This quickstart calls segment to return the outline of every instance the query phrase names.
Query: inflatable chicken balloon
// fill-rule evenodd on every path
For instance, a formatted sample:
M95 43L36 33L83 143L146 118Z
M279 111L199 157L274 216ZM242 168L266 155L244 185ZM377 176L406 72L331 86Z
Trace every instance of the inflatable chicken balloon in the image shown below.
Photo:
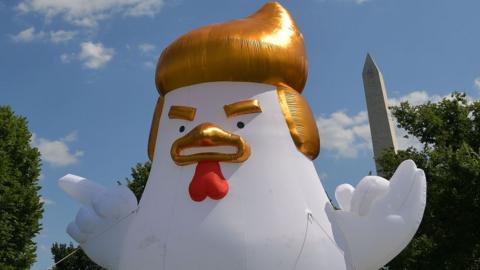
M306 101L301 94L307 78L307 62L302 35L290 14L279 3L268 3L250 17L202 27L183 35L167 47L160 56L156 71L156 85L159 93L151 128L148 149L152 167L144 193L138 205L134 195L124 186L108 189L78 176L67 175L60 179L60 186L71 196L83 204L74 221L69 224L67 230L92 260L107 269L138 270L166 269L171 270L261 270L270 269L283 270L344 269L367 270L377 269L393 258L408 244L418 227L425 207L426 185L424 173L411 161L403 161L390 181L374 176L367 176L355 187L341 184L335 193L341 210L333 210L311 161L319 154L320 142L314 117Z

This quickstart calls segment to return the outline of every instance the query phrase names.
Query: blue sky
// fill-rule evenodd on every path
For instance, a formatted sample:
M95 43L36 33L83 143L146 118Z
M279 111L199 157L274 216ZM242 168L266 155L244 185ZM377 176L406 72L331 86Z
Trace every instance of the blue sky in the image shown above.
M16 113L28 117L30 130L34 133L32 144L40 149L42 156L41 194L45 204L42 233L36 238L38 245L38 261L32 269L46 269L52 262L49 249L53 241L70 242L64 229L73 218L79 206L58 189L56 180L67 173L77 174L108 186L128 176L134 163L147 160L146 147L151 118L157 95L154 85L154 65L162 49L178 36L192 29L211 23L247 16L260 7L265 1L165 0L107 0L88 1L23 0L0 2L0 105L10 105ZM478 99L480 89L480 37L478 33L480 2L476 0L302 0L298 1L279 1L292 13L304 35L309 59L309 78L304 92L317 118L322 138L322 151L315 164L328 193L332 194L336 185L346 182L355 183L374 168L361 74L365 54L369 51L383 71L392 105L406 99L416 104L430 100L436 100L454 90L466 91L471 98ZM416 144L413 140L402 140L401 145Z

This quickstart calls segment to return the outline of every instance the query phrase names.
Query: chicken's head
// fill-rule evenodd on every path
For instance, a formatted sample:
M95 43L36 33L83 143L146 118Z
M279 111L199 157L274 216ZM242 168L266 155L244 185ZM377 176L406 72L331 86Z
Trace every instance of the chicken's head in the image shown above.
M247 18L207 26L192 31L180 37L165 49L159 59L156 72L156 85L160 94L156 107L151 127L148 150L150 159L156 160L157 152L162 151L162 158L166 158L166 144L170 144L168 157L177 167L196 166L188 188L190 196L194 201L202 201L208 197L215 200L224 198L228 193L229 185L222 171L222 164L236 164L238 170L248 168L242 164L266 158L273 154L266 145L274 145L276 137L286 133L290 138L289 142L308 158L313 160L318 155L320 146L319 137L314 117L307 103L301 95L307 76L307 63L302 35L288 12L279 3L269 3ZM159 141L163 146L159 150Z

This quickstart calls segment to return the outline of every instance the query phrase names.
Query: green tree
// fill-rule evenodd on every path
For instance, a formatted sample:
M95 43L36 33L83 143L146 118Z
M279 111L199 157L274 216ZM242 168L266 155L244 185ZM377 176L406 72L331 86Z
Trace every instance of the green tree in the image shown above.
M31 135L28 129L26 118L15 115L9 106L0 106L0 270L28 269L34 263L36 256L36 246L32 239L41 229L40 219L43 213L43 205L40 201L38 179L40 172L40 154L38 150L30 145Z
M148 178L151 167L151 162L148 161L144 163L137 163L136 166L131 169L131 178L126 178L125 180L129 188L133 191L137 198L137 200L140 200ZM55 270L98 270L103 269L89 259L85 253L80 249L54 267ZM76 250L76 248L71 242L68 246L67 244L53 243L51 250L55 263L57 263L68 255ZM117 181L120 185L122 183Z
M133 192L136 196L138 201L140 201L142 195L146 185L151 168L151 163L152 162L148 161L144 163L137 163L135 167L131 169L131 178L126 178L125 181L126 181L128 186Z
M439 102L413 106L407 103L402 103L398 106L391 109L398 122L398 125L406 130L411 136L415 136L423 145L423 149L418 150L410 148L405 151L400 151L396 154L390 150L386 151L382 157L378 159L387 176L391 176L398 165L405 159L412 159L425 171L427 180L427 202L424 216L419 229L411 243L402 253L389 263L389 269L467 269L471 270L480 269L480 205L480 101L469 102L465 94L461 93L453 93L449 98L445 98Z
M64 270L99 270L103 269L103 268L92 262L85 254L81 249L77 249L71 242L69 245L65 244L54 243L51 248L51 251L54 256L54 261L58 262L63 259L66 258L64 261L60 262L60 264L53 269L57 270L61 269ZM72 254L72 252L76 252Z

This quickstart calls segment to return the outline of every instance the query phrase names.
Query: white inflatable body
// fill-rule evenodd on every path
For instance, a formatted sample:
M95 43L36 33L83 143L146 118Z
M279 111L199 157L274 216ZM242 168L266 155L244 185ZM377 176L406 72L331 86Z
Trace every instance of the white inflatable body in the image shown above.
M155 259L152 265L164 265L166 269L293 269L298 259L297 269L327 269L332 262L341 269L345 269L342 251L332 240L333 233L325 212L328 200L318 178L312 162L296 149L281 111L275 86L250 83L205 83L172 92L166 95L164 110L160 123L154 161L150 177L141 202L139 212L127 235L125 254L134 254L140 259L131 262L123 255L122 269L142 269L138 262ZM220 200L207 199L201 202L193 202L188 193L188 188L195 170L195 165L177 166L170 156L171 144L183 134L178 133L179 126L185 125L188 130L204 122L211 122L226 130L241 136L251 147L251 156L243 163L220 163L222 171L230 186L227 196ZM251 99L258 99L262 112L256 114L227 118L223 109L224 105ZM168 108L173 105L186 105L197 109L195 120L191 122L167 118ZM308 224L307 214L309 210L324 228L324 233L319 226L311 225L305 237ZM245 128L239 129L236 125L238 121L245 122Z
M124 187L111 191L94 185L87 180L68 175L60 180L61 187L85 205L68 228L69 234L80 243L85 252L95 261L108 269L139 270L225 270L229 269L248 270L273 269L280 270L347 269L366 270L379 268L390 260L404 248L413 236L420 222L425 204L425 176L411 161L403 162L390 182L376 176L365 177L355 189L348 184L337 188L336 197L343 210L333 210L311 160L298 151L291 137L279 103L276 87L267 84L240 82L213 82L191 85L166 94L155 149L155 155L147 184L138 208ZM226 196L219 200L206 199L199 202L193 201L189 194L189 187L197 164L181 166L174 163L170 154L172 143L198 125L207 122L242 137L251 149L251 154L246 161L239 163L220 162L221 170L230 185ZM251 99L257 99L263 112L227 118L223 105ZM167 116L170 107L176 105L189 106L197 109L194 121L171 119ZM232 150L227 147L217 147L215 151L228 152ZM244 128L237 128L237 121L245 123ZM182 124L186 128L184 134L178 130Z

